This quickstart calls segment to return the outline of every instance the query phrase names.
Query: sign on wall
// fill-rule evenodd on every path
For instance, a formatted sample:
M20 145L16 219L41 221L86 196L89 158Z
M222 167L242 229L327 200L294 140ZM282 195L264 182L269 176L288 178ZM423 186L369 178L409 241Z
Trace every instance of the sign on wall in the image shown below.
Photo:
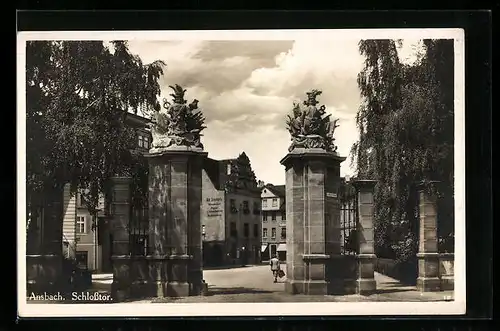
M220 196L215 198L208 198L206 199L207 209L206 208L207 213L207 217L221 217L223 214L223 200Z

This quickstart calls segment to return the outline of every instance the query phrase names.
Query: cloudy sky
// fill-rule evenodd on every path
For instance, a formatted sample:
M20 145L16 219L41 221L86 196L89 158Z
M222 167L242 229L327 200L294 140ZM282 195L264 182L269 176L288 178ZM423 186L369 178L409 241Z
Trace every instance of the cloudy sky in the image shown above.
M187 89L186 98L189 102L195 98L199 100L199 105L207 120L202 140L210 157L216 159L234 158L244 151L248 156L258 179L278 185L285 183L284 168L279 162L286 154L291 139L285 127L285 117L291 111L294 101L303 100L306 92L314 88L324 91L318 100L334 118L339 118L339 126L335 132L340 155L348 157L341 167L341 175L352 175L354 171L349 161L349 150L358 137L355 122L355 116L360 103L360 96L356 81L357 73L361 70L363 60L358 51L358 39L334 40L330 42L319 42L313 39L279 41L275 40L256 41L246 40L235 41L227 40L144 41L134 40L129 42L130 51L140 56L145 64L160 59L166 62L167 67L161 80L162 98L172 92L167 85L179 84ZM401 59L411 61L416 41L406 40L400 52Z

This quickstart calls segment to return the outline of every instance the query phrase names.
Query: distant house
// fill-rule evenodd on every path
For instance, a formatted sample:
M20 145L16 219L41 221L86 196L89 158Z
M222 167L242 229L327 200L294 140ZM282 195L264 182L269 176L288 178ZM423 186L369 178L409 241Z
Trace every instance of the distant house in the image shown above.
M280 260L285 261L286 259L286 222L285 185L280 185L266 184L261 189L261 202L262 206L261 219L262 224L261 245L261 252L262 260L265 261L269 260L273 255L277 254Z

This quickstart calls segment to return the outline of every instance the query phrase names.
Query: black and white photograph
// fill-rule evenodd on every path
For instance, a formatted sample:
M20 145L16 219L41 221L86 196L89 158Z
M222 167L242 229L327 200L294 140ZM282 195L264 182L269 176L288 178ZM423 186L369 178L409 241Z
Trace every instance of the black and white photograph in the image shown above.
M18 310L21 317L161 316L422 315L465 313L465 223L464 34L462 29L341 29L333 30L22 32L18 33L17 149L18 187Z

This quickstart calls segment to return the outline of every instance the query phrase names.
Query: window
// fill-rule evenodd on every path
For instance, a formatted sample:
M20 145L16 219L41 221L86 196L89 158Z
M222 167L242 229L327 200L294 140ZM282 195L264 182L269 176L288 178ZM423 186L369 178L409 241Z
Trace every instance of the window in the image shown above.
M282 211L281 216L281 218L284 222L286 219L286 211Z
M141 134L138 134L138 145L140 148L144 148L149 149L149 137Z
M235 199L230 199L230 207L231 213L236 213L238 211L236 207L236 203Z
M230 236L233 237L237 237L237 233L236 224L235 222L231 222L230 225Z
M276 221L276 212L273 211L271 214L271 219L272 221Z
M249 225L248 223L244 223L244 237L247 238L250 236Z
M249 206L249 202L247 201L243 201L243 210L244 214L249 214L250 211Z
M273 198L272 201L272 207L277 207L278 206L278 202L277 198Z
M231 175L231 165L229 162L226 167L226 173L227 175Z
M286 239L286 228L281 228L281 239Z
M271 238L276 238L276 228L272 228L271 231Z
M76 228L76 232L81 234L85 234L86 232L86 220L84 216L77 216Z
M262 206L263 208L267 208L267 199L263 199L262 202Z
M267 238L268 233L268 229L267 228L263 228L263 232L262 236L263 238Z
M253 203L253 214L255 215L259 215L260 213L259 203L255 201Z
M253 227L253 233L255 238L257 238L259 233L258 224L254 224Z
M267 218L267 214L268 213L264 212L262 214L262 220L263 222L267 222L268 221Z

